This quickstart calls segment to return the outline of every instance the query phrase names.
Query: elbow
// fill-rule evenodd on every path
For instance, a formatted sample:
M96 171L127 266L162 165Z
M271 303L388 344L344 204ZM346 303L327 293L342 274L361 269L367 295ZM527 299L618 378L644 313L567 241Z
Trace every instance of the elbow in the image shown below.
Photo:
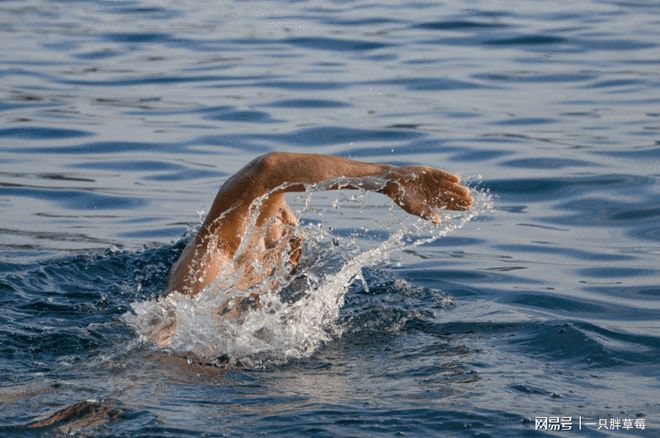
M250 166L250 170L251 178L262 193L279 188L277 191L304 191L303 187L295 184L306 182L301 176L301 166L304 167L304 163L300 159L300 154L285 152L271 152L260 156L254 160ZM279 187L285 185L287 187Z
M264 172L269 172L274 170L280 168L287 159L290 154L285 152L270 152L260 156L254 161L256 169L260 174Z
M260 156L254 160L252 167L256 174L263 177L274 177L281 174L283 170L287 169L291 165L294 160L293 154L286 152L270 152Z
M281 169L286 167L286 153L280 152L269 152L258 157L253 160L240 172L241 176L241 183L244 191L251 187L258 192L255 196L260 195L273 188L278 175Z

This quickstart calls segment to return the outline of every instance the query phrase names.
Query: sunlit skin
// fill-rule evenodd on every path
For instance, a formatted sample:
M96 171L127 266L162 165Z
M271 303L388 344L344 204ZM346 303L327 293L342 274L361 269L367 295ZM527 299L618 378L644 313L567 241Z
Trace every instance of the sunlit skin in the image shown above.
M468 189L461 185L459 176L428 166L397 166L361 162L325 155L276 152L263 155L253 160L225 182L219 190L206 219L196 236L188 244L171 270L167 289L168 293L176 291L189 296L196 295L219 275L236 254L250 216L251 206L257 198L270 193L260 206L256 226L267 226L265 234L248 237L250 242L243 242L247 247L234 263L240 268L241 276L234 287L246 290L269 274L269 269L286 257L291 266L295 266L300 255L301 239L291 233L296 224L296 218L284 199L285 192L303 192L306 185L342 178L349 182L340 184L342 189L363 189L376 191L389 197L405 211L436 223L440 223L440 216L435 209L468 210L473 201ZM257 271L251 267L254 260L259 260L267 268ZM372 179L363 177L377 177L382 183L376 184ZM204 272L204 275L191 275L190 272ZM326 188L332 189L339 188L337 183Z

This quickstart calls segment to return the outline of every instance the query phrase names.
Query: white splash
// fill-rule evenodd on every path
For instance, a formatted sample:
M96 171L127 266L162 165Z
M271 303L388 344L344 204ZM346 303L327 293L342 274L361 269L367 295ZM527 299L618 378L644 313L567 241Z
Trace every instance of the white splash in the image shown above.
M307 357L334 337L341 336L341 328L337 323L346 293L354 281L363 281L362 268L386 262L392 252L438 239L459 228L477 215L493 210L491 196L483 191L472 189L475 205L467 212L442 211L443 223L439 225L405 214L385 198L365 191L323 191L326 185L312 187L292 201L300 224L295 232L305 237L301 259L294 275L288 275L285 267L251 291L261 288L259 295L260 307L250 307L236 317L218 317L218 309L232 297L246 296L250 293L232 288L234 278L222 275L193 298L176 293L158 299L132 303L132 313L125 314L123 319L136 330L142 340L153 343L163 331L171 333L164 344L167 350L179 353L190 353L213 362L219 358L246 366L256 366L266 363L281 363L293 358ZM261 232L254 226L259 209L255 207L247 233ZM274 281L278 286L270 293L265 293Z

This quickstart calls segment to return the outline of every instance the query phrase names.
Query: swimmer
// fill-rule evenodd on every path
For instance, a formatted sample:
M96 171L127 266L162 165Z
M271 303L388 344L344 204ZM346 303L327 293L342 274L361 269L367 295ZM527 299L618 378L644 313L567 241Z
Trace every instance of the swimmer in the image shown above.
M341 182L329 184L327 189L362 189L375 191L389 197L405 211L436 223L440 222L440 216L435 209L468 210L473 202L468 189L460 185L459 176L428 166L397 166L360 162L327 155L275 152L256 158L227 180L221 187L203 224L194 239L190 241L170 271L167 293L177 292L191 296L195 295L222 273L223 277L240 269L239 277L233 287L246 291L272 273L285 260L290 269L295 269L300 255L302 239L295 234L296 218L284 198L285 192L304 192L307 185L336 180L341 178ZM250 241L242 242L255 200L263 196L256 221L257 227L265 227L265 232L246 237ZM258 304L259 295L253 292L249 302ZM242 244L244 249L234 258Z

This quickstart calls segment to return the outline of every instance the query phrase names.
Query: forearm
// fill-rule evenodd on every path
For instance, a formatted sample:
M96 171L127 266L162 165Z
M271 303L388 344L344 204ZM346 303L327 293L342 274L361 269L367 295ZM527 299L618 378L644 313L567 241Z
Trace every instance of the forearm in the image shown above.
M338 157L316 154L308 154L281 152L273 152L261 156L250 162L227 181L220 189L210 213L214 218L230 207L249 206L254 199L268 193L279 192L303 192L308 185L343 177L349 179L369 176L381 176L393 167L388 165L360 162ZM343 188L351 188L349 184L344 184ZM371 186L364 189L373 189Z
M316 154L303 154L279 152L268 154L262 157L262 171L259 178L260 188L264 193L281 186L283 191L304 191L306 185L314 184L339 178L347 178L346 184L341 187L351 188L350 180L370 176L383 176L393 167L388 165L361 162L338 157Z

